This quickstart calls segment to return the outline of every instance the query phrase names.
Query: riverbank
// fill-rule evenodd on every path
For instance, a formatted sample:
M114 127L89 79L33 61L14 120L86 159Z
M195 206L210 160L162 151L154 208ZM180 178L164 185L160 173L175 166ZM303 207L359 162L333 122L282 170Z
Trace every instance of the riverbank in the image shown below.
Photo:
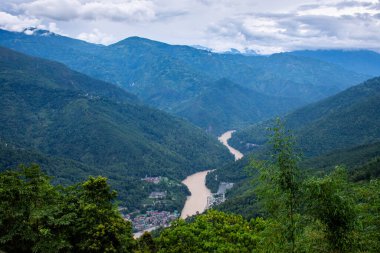
M208 199L212 194L210 190L206 186L206 177L208 173L213 170L206 170L189 175L182 183L187 186L191 194L187 199L181 213L180 217L184 219L190 216L202 213L207 209ZM227 147L231 153L235 156L235 160L240 160L244 155L239 151L228 145L228 141L232 136L235 130L230 130L221 135L218 139L221 143ZM146 231L150 231L155 229L160 226L156 226L134 234L135 238L139 237Z

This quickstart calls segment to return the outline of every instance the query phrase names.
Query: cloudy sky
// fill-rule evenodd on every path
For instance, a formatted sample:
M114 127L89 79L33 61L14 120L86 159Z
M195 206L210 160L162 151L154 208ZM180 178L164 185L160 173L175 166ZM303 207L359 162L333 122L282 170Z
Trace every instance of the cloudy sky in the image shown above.
M355 0L351 1L333 0L213 0L0 0L0 28L15 31L21 31L26 27L34 26L50 30L56 33L96 43L109 44L130 36L139 36L174 44L199 45L210 48L216 51L225 51L231 48L235 48L242 51L247 50L254 50L262 54L300 49L331 48L362 48L380 51L380 0Z

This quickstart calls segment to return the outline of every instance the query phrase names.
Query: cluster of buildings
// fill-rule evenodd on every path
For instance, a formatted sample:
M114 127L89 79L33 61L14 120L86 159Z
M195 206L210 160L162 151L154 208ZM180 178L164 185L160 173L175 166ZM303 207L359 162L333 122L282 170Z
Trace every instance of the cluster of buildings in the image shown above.
M88 93L87 93L83 95L91 100L99 100L100 98L100 96L94 96Z
M220 204L224 202L226 199L225 195L226 191L232 188L234 184L232 183L221 182L218 189L217 193L212 194L211 196L207 197L207 205L206 209L208 209L212 207Z
M222 203L226 200L224 192L223 194L219 194L215 193L215 194L210 195L212 196L207 197L207 205L206 209L212 208L214 206L218 205Z
M246 149L251 149L257 147L261 146L260 145L252 143L246 143L245 146Z
M162 199L166 198L167 193L166 191L164 192L159 192L153 191L155 192L151 192L149 196L150 199Z
M141 180L146 182L151 183L157 184L160 183L160 182L162 178L160 177L148 177L146 176L145 178L141 178Z
M140 214L132 218L131 215L125 215L125 217L124 218L131 221L133 225L133 230L136 231L140 231L147 230L154 227L165 227L169 226L172 221L178 219L180 215L177 211L173 212L163 211L148 211L144 214Z

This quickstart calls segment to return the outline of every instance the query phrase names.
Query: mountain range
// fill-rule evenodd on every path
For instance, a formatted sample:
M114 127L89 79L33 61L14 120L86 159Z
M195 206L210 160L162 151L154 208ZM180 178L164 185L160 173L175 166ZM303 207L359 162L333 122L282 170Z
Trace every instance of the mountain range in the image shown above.
M115 84L136 95L145 103L173 114L179 115L204 128L213 129L212 133L217 134L230 129L243 127L280 114L287 110L330 96L370 77L370 73L359 73L336 64L309 57L287 54L276 54L269 56L250 56L238 54L220 54L187 46L172 45L137 37L131 37L111 45L107 46L93 44L62 36L42 30L34 29L31 35L0 30L0 45L31 55L61 62L73 69L98 79ZM260 94L271 97L265 102L267 107L260 106L260 102L248 102L247 96L231 97L230 93L237 95L238 86L241 94ZM229 112L223 116L215 107ZM207 106L200 105L204 100L209 101ZM243 107L239 105L245 101L247 105ZM224 85L228 82L236 85ZM375 60L373 66L378 66ZM223 120L218 120L222 115ZM229 81L217 81L221 79ZM251 98L256 100L257 96Z
M291 52L288 54L298 56L307 57L325 62L327 62L338 65L346 69L360 73L375 76L380 76L380 54L373 51L365 50L306 50L302 51L297 51Z

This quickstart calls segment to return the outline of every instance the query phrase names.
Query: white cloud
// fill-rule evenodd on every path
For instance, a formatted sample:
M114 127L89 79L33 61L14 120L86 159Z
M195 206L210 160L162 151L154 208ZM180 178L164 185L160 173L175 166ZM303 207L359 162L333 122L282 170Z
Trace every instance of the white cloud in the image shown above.
M112 1L96 2L85 3L81 7L79 16L88 19L97 19L102 18L109 19L117 21L129 20L138 21L143 21L154 20L156 13L155 15L154 7L153 3L149 1L134 0L132 1L125 1L121 3L112 3Z
M46 29L51 32L56 33L60 33L62 34L59 28L58 28L56 23L54 22L50 22L48 25L48 27Z
M115 40L113 36L110 36L102 32L95 28L91 33L80 33L77 37L78 39L93 43L107 45L111 43Z
M40 17L44 17L56 20L66 20L75 18L78 14L77 13L80 6L80 2L76 0L61 0L57 1L51 0L39 0L30 2L20 4L18 8L26 14L32 16Z
M331 48L364 48L380 50L380 28L379 12L376 8L379 2L350 1L352 2L340 2L325 4L301 5L297 8L293 10L285 12L274 12L239 14L220 21L218 23L208 27L207 31L211 36L216 38L220 41L234 41L240 46L236 48L239 49L249 48L267 54L275 52L302 49Z
M37 19L24 16L18 16L12 15L8 13L0 11L0 28L3 29L13 31L22 31L25 27L29 27L33 26L36 27L40 25L40 21Z
M224 0L74 0L3 0L0 4L0 26L6 29L20 30L20 27L34 25L47 27L56 31L57 26L65 33L71 36L92 42L106 44L112 43L130 36L140 36L175 44L202 45L220 51L224 51L234 47L239 50L250 49L263 53L268 53L298 49L327 48L364 48L380 50L380 0L374 0L238 0L234 1Z
M45 17L53 20L64 21L75 19L97 20L104 19L118 21L148 21L155 18L154 4L150 1L146 0L129 0L125 1L109 0L88 1L80 0L33 0L35 1L23 3L19 5L18 9L31 16Z

